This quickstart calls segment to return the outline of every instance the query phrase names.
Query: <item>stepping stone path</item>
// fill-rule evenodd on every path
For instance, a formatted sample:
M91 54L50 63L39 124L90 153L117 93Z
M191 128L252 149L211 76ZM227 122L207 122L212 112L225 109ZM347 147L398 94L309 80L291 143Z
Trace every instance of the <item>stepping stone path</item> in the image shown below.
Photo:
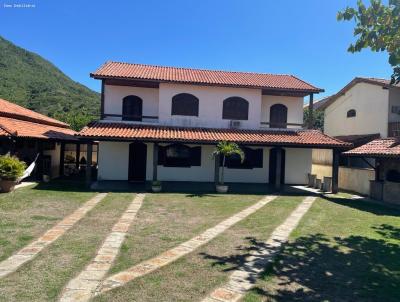
M316 198L317 197L307 197L291 214L285 221L274 230L269 239L265 242L265 246L253 251L246 261L243 266L236 270L232 273L228 282L221 287L216 289L207 297L202 302L230 302L239 301L249 289L253 287L257 278L265 269L268 264L271 263L274 257L280 250L283 244L287 241L290 234L297 226L300 220L312 205Z
M105 280L96 290L95 295L97 295L115 288L123 286L128 282L154 271L184 256L198 248L211 240L248 216L252 214L276 198L276 196L267 196L255 204L223 221L217 225L207 230L201 234L149 260L140 263L126 270L111 276Z
M86 203L53 227L35 241L25 247L16 253L0 263L0 278L4 277L13 272L14 272L25 263L31 260L47 246L55 241L71 228L103 199L104 199L107 193L100 193L86 202Z
M65 288L59 301L65 302L80 301L87 301L92 297L95 290L110 268L117 255L124 240L131 224L134 220L138 211L142 205L145 194L137 194L127 209L118 221L113 227L111 232L107 237L98 251L96 256L86 268L75 278L70 281Z

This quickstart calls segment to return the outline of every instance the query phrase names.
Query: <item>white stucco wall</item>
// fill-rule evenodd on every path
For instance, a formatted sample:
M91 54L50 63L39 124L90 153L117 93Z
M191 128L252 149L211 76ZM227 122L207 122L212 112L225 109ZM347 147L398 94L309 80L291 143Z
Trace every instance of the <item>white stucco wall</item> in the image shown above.
M129 147L129 143L125 142L99 142L98 163L98 180L127 180L128 178Z
M128 180L129 153L129 142L99 142L99 161L98 180ZM212 157L214 146L206 145L202 145L202 151L201 166L185 167L170 167L158 166L158 179L162 181L189 181L210 182L214 182L214 161ZM307 181L307 173L311 172L312 149L288 148L286 150L285 183L290 184L305 184ZM263 147L263 168L245 169L225 169L225 182L231 182L256 183L267 183L269 172L269 147ZM152 180L153 164L153 143L147 143L147 155L146 180ZM192 147L193 145L187 145Z
M277 96L269 95L263 95L262 98L261 116L260 118L261 122L270 122L270 107L275 104L280 104L285 105L288 109L288 113L287 122L290 123L303 124L303 102L305 100L301 97ZM288 128L298 128L298 126L288 126Z
M143 115L152 116L159 116L159 120L143 120L147 122L158 122L163 125L167 125L191 127L228 128L231 121L222 119L222 113L223 101L227 98L235 96L241 97L245 99L249 102L249 107L248 120L241 121L241 128L250 129L260 129L260 121L268 122L270 107L274 104L282 104L288 107L288 123L303 123L303 97L271 96L262 95L261 89L254 89L192 85L161 83L159 89L155 88L150 88L123 86L105 85L104 92L105 103L104 108L105 114L122 114L122 99L129 95L136 95L143 99ZM171 116L171 107L172 97L180 93L189 93L195 95L199 100L199 117L187 116ZM121 118L115 117L109 117L106 119L121 120Z
M148 116L158 116L158 106L159 90L156 88L145 88L141 87L121 86L105 85L104 90L104 110L105 114L122 114L122 102L123 98L130 95L134 95L140 97L143 101L143 115ZM109 117L109 119L120 120L122 118L115 117Z
M396 106L400 107L400 88L391 88L389 91L389 122L400 122L400 114L398 113L392 113L392 106Z
M194 127L210 127L225 128L229 127L230 121L222 119L222 112L223 102L226 98L236 96L246 99L249 103L249 107L248 120L241 121L241 128L258 128L260 123L261 93L261 89L247 89L241 88L219 87L175 84L165 83L161 83L159 97L160 103L159 108L160 124ZM199 117L171 116L171 107L172 97L180 93L191 93L199 99Z
M348 135L365 134L380 133L382 137L387 137L388 127L388 114L389 106L388 99L389 89L384 89L380 86L364 83L358 83L324 110L325 114L324 129L325 133L331 136ZM356 117L351 118L347 118L347 111L351 109L355 109L357 113Z
M286 152L285 175L285 184L304 184L308 183L308 173L311 173L312 163L312 149L294 148L285 148Z

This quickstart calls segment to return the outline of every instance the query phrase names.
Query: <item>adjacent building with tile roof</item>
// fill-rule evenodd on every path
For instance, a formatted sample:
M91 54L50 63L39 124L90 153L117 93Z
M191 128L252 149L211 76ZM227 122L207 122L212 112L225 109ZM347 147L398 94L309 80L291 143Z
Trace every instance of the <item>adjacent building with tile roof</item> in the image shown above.
M73 154L75 155L75 148L79 143L74 130L70 129L69 125L65 123L25 108L3 99L0 99L0 154L10 153L15 155L26 162L28 165L39 155L36 167L36 176L41 178L43 174L52 178L57 177L63 174L64 164L65 146L68 144L74 148Z
M386 172L376 173L384 164L382 159L398 148L390 147L390 143L400 135L400 84L391 85L390 80L374 78L356 77L337 93L324 99L318 110L324 110L324 133L344 141L353 143L355 149L344 153L340 160L341 164L340 171L339 184L342 188L368 195L370 191L370 182L375 180L384 181L386 176ZM332 156L329 151L314 151L313 162L313 171L320 178L329 174L330 162L326 159ZM328 169L323 168L324 163L328 165ZM398 168L400 174L400 164Z
M101 120L88 124L79 134L79 138L99 141L98 180L161 181L188 181L219 182L220 161L211 156L218 142L225 141L236 142L244 151L246 159L242 162L234 157L228 159L226 165L225 182L270 183L279 188L282 184L305 184L308 180L307 176L311 169L311 158L312 148L325 148L339 150L347 149L352 145L330 137L316 130L306 130L303 126L303 97L324 91L292 75L195 69L112 62L107 62L90 75L102 82Z

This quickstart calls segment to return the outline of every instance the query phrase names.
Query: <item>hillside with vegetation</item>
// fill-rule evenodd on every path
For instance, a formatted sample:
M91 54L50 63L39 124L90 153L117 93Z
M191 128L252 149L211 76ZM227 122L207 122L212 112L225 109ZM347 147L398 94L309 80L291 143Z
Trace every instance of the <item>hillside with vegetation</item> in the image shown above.
M0 36L0 97L20 105L27 108L69 123L74 129L78 130L91 120L95 119L99 115L100 101L100 95L81 84L72 80L54 65L40 56L15 45Z

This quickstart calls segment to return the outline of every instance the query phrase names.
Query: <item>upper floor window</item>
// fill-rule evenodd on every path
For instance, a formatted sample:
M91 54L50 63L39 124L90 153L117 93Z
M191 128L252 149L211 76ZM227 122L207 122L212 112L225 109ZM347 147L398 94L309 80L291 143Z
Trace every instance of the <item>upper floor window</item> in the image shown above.
M222 117L223 119L240 120L248 120L248 117L249 105L248 101L240 97L232 97L225 99L223 102L223 110Z
M133 121L142 121L142 107L143 103L141 98L137 96L131 95L123 98L122 119L122 120Z
M281 104L276 104L270 107L270 127L273 128L287 128L287 111L288 111L286 106Z
M356 110L352 109L350 110L348 110L347 113L347 118L356 117Z
M183 93L175 95L172 99L172 102L171 115L193 116L198 116L199 114L199 99L193 95L192 94L184 93Z

